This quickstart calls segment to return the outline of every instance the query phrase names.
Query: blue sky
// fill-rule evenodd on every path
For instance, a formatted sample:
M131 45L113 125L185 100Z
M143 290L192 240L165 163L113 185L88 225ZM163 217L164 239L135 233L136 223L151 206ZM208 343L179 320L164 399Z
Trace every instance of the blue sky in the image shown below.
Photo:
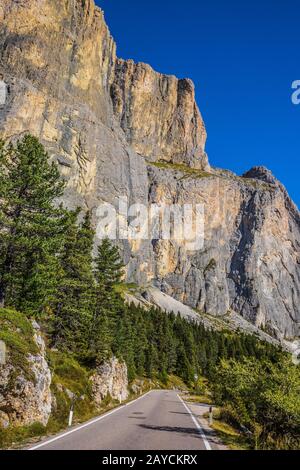
M249 2L233 0L212 0L208 1L194 0L97 0L105 13L106 20L118 45L118 56L148 63L160 72L193 79L196 85L197 101L205 121L208 133L207 151L212 165L233 170L239 174L256 165L265 165L284 183L295 202L300 206L299 180L300 170L300 106L293 105L291 99L292 92L291 85L294 80L300 80L300 0L253 0Z

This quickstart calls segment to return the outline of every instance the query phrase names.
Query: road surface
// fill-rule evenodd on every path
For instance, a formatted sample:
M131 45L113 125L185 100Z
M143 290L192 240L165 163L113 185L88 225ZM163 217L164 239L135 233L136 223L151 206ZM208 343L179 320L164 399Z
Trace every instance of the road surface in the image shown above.
M220 449L213 434L209 435L209 430L204 430L196 417L175 391L159 391L152 391L136 400L84 424L70 429L67 431L33 446L30 450L203 450Z

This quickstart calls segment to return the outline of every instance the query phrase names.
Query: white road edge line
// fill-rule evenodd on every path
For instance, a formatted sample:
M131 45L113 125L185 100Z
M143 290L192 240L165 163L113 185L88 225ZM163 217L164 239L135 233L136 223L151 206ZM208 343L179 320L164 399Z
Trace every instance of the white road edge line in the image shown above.
M190 415L200 434L203 440L206 450L212 450L210 443L209 443L205 434L197 419L195 417L189 408L179 394L177 394L178 397Z
M55 437L35 446L28 449L29 451L33 451L50 444L69 435L81 430L91 425L96 423L113 414L128 406L129 406L135 403L139 400L145 397L156 390L150 390L150 391L136 399L121 406L103 415L73 429Z

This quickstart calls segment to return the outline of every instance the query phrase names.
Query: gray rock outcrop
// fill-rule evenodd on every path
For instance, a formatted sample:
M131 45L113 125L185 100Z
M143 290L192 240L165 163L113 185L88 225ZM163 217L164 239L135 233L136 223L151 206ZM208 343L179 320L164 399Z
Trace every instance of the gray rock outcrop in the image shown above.
M50 388L51 384L51 373L45 357L45 344L37 325L35 324L34 340L38 348L37 354L29 354L27 358L27 372L20 368L8 355L6 364L0 365L0 426L5 428L11 425L17 426L30 425L34 423L41 423L46 426L48 422L51 412L52 397Z
M97 405L101 405L102 401L108 396L115 400L124 401L127 399L129 394L128 389L128 382L127 367L125 363L112 356L110 360L99 366L91 378L93 400Z

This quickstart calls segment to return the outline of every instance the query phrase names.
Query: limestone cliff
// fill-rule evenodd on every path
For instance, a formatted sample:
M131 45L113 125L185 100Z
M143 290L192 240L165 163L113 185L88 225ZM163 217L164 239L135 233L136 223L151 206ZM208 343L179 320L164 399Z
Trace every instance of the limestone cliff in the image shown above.
M300 269L299 258L300 226L298 209L293 205L284 189L266 169L256 168L242 177L209 167L205 150L206 131L194 97L194 87L188 79L180 80L154 72L149 66L117 59L115 44L105 23L102 11L94 5L93 0L2 0L0 7L0 77L2 96L0 107L0 135L5 138L16 138L28 131L39 137L60 167L62 175L69 182L65 200L69 206L81 205L95 210L101 201L117 205L118 196L127 196L130 203L202 203L205 211L205 246L195 252L187 251L184 242L160 240L123 241L122 247L128 280L136 282L145 290L154 285L165 293L198 310L220 316L236 312L257 326L277 336L291 338L300 335Z
M204 124L195 101L194 83L187 79L179 80L173 76L168 76L157 73L148 65L140 63L136 64L132 60L126 61L117 59L115 70L115 77L111 90L111 94L115 113L117 117L129 143L137 153L152 161L166 161L176 163L185 163L191 167L207 169L208 164L205 152L206 132Z
M243 317L272 334L278 336L292 337L299 335L299 312L300 288L299 253L299 212L289 199L285 190L267 170L261 168L253 170L240 178L226 172L217 171L210 177L195 178L191 177L182 179L182 172L174 170L162 170L154 167L149 170L152 190L150 197L155 201L176 198L176 202L205 202L205 240L204 249L195 253L186 252L185 247L175 242L160 241L155 245L156 263L156 284L162 291L199 310L215 315L224 315L230 310L240 313Z

